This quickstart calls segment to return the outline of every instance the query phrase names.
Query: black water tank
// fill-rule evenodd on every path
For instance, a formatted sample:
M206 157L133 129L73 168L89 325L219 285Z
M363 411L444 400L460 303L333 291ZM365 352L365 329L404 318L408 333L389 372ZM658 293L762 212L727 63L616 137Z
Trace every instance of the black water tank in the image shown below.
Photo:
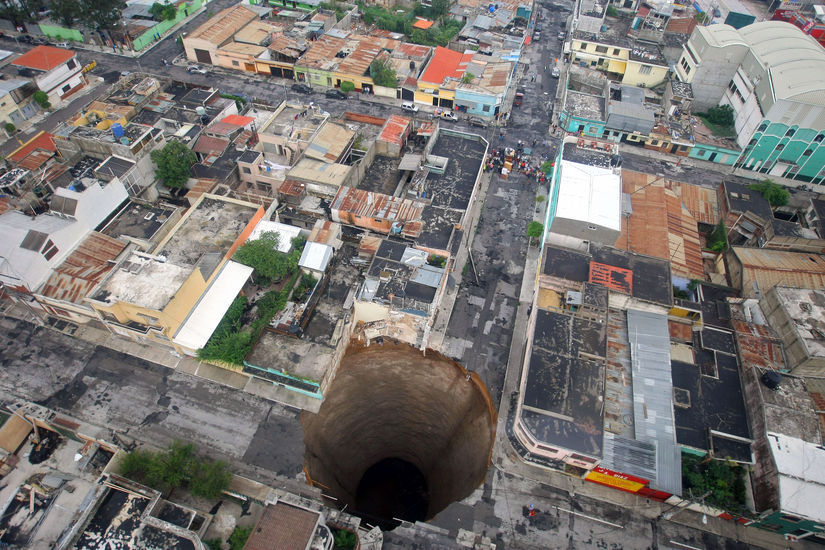
M761 376L761 380L763 384L772 390L777 390L782 382L782 376L778 372L770 370L772 371L767 371Z

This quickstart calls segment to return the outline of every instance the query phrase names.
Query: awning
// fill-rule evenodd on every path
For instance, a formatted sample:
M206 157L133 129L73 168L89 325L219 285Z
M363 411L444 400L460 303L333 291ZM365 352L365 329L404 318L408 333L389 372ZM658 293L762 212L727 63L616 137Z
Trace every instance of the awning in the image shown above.
M608 72L612 72L620 74L624 74L626 67L626 62L610 59L607 70Z
M458 107L465 107L468 109L476 109L478 104L475 102L469 101L462 99L458 99L458 98L454 100L454 105Z
M244 265L233 261L228 261L190 313L173 338L173 342L191 350L197 350L203 348L217 327L222 318L253 272L253 268Z
M16 414L12 414L3 425L0 429L0 448L10 453L14 453L26 439L33 428L31 424Z
M299 266L308 269L319 272L325 272L333 254L333 248L325 244L314 242L308 242L305 246L301 257L299 261Z
M399 170L404 171L417 171L421 165L422 161L422 155L420 154L408 153L403 156L401 161L399 164Z

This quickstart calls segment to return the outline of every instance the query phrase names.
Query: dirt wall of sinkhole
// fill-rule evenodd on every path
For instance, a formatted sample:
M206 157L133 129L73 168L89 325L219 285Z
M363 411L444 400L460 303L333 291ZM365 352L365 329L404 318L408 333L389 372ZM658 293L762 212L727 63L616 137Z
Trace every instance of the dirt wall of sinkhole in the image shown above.
M334 381L318 414L305 413L302 417L306 447L304 468L309 481L351 508L355 508L358 485L367 469L383 459L394 457L409 461L422 472L429 488L428 519L434 516L452 502L465 498L483 482L490 463L496 426L496 413L488 391L476 374L469 374L461 365L430 349L425 354L409 345L386 340L383 345L351 345L344 356Z

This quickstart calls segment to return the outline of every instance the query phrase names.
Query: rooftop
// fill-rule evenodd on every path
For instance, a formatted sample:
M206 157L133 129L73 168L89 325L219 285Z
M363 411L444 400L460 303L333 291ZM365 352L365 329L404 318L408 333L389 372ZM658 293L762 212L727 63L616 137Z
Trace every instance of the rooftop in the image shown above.
M574 450L595 457L600 457L602 452L604 375L607 337L605 324L595 320L580 318L564 313L539 309L535 314L534 339L524 385L520 416L520 421L541 444Z
M573 32L573 39L600 44L615 46L629 50L629 58L634 61L654 65L667 66L667 61L658 45L646 42L637 41L627 35L631 20L608 16L604 20L600 28L581 28Z
M769 432L768 439L779 475L779 487L781 507L782 511L796 516L809 518L814 521L821 522L825 521L825 508L810 504L825 501L825 447L783 435Z
M778 302L789 318L793 320L794 324L793 328L805 349L807 355L811 357L825 357L825 292L817 289L792 288L784 286L777 286L772 289L777 295Z
M560 179L555 214L556 218L570 219L590 223L618 231L622 228L621 196L622 178L612 169L572 162L563 158L560 167Z
M63 49L44 45L40 45L31 49L13 61L12 65L43 71L47 71L51 70L75 57L76 53L72 50Z
M706 326L701 332L694 333L694 360L692 364L674 360L671 362L677 440L679 444L707 451L717 458L729 458L739 461L752 462L749 440L751 436L741 388L734 336L731 332Z
M104 277L114 266L114 261L127 246L126 242L112 238L101 233L92 232L60 265L56 267L38 294L54 299L77 303L81 301L91 290L99 284Z
M747 280L752 279L757 288L746 288L742 289L743 294L750 296L757 292L764 294L773 287L779 285L801 288L812 288L817 289L825 287L825 259L822 255L782 251L762 248L731 247L730 251L742 264L744 270L748 272L743 278Z
M364 219L384 220L401 224L400 231L403 235L410 237L418 237L421 233L422 225L421 220L424 203L418 201L365 190L343 186L339 189L330 205L333 221L355 225L361 225Z
M238 31L248 23L254 19L258 18L258 14L241 4L238 4L221 11L202 25L193 31L189 33L186 39L199 39L207 41L219 46L228 40Z
M344 154L349 148L356 132L342 125L335 123L327 123L318 131L307 148L304 154L306 158L318 160L328 163L332 163L341 162Z
M464 74L473 57L473 53L463 53L439 46L435 50L431 60L422 74L419 80L437 85L442 85L449 79L460 80Z
M116 238L129 237L142 240L153 241L158 232L176 211L173 207L154 206L140 202L131 201L101 230L105 234Z
M304 67L326 71L331 71L336 69L342 61L342 58L337 55L347 43L345 39L324 34L315 41L311 45L300 59L296 63L296 67Z
M629 216L624 216L622 222L622 233L614 246L670 261L673 274L688 279L704 279L704 270L697 221L683 205L678 196L666 188L666 182L660 177L622 169L622 181L623 191L631 198L632 212Z
M367 272L366 280L359 293L358 298L364 301L375 301L381 303L391 303L398 309L412 310L426 314L432 313L432 305L445 277L445 269L427 264L428 252L407 246L403 243L386 239L380 245Z
M321 518L320 513L284 503L279 501L274 504L268 504L256 524L244 547L245 550L304 550L309 547Z
M109 304L124 302L159 311L165 307L192 272L194 266L173 264L158 257L138 252L133 252L115 271L114 269L91 298L97 301Z
M190 208L172 232L155 250L154 254L163 254L171 264L195 266L204 255L217 253L222 256L229 252L244 230L260 211L260 207L244 202L211 195L203 195L199 201Z

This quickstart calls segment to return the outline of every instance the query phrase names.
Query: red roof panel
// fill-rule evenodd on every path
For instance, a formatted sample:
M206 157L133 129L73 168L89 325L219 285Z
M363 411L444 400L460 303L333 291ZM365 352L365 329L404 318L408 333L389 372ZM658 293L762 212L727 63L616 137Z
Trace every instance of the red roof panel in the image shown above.
M446 48L438 46L436 49L432 59L428 65L424 73L419 79L422 81L441 85L447 77L460 79L464 74L468 65L472 59L473 53L462 53Z
M44 71L48 71L66 62L76 56L74 51L43 45L33 48L13 61L12 65L26 67Z

